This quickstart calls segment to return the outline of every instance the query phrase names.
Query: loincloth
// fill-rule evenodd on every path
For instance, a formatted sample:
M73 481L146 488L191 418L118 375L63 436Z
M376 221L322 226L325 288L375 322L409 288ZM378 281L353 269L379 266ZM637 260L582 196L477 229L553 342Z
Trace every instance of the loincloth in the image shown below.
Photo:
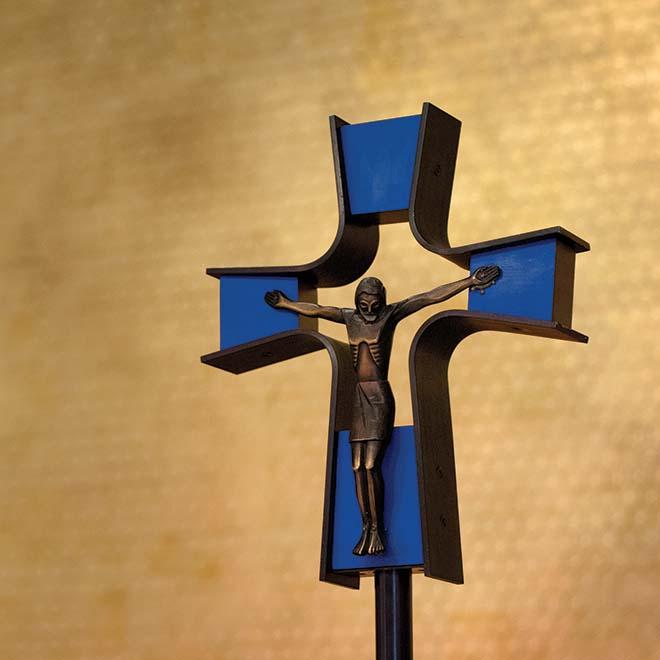
M379 381L357 382L355 393L350 434L350 442L356 442L374 440L386 442L390 439L394 421L395 403L389 381Z

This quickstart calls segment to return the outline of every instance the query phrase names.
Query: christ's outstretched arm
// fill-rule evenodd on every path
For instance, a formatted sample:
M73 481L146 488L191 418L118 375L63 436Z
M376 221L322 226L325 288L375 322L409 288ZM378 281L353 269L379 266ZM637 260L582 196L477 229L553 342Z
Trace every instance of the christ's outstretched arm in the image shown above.
M398 321L430 305L442 302L450 298L468 288L473 288L481 291L494 284L495 280L501 273L501 269L497 266L492 265L478 268L471 276L448 284L442 285L427 292L412 296L396 304L395 319Z
M344 323L344 318L341 309L329 306L322 306L314 303L300 302L290 300L283 292L276 290L265 293L265 300L271 307L288 310L310 317L316 317L339 323Z

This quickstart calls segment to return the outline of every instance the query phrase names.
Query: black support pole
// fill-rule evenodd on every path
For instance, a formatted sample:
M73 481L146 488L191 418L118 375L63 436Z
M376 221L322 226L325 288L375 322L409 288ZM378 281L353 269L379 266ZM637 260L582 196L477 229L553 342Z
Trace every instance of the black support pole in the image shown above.
M374 578L375 590L376 636L376 660L412 660L413 639L412 634L412 582L410 569L376 570Z

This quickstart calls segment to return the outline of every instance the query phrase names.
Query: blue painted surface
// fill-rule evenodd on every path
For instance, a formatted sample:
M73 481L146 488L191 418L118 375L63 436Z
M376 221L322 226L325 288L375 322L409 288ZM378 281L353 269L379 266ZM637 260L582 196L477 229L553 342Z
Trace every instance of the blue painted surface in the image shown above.
M355 214L362 214L405 209L409 207L420 120L420 116L416 115L373 122L343 126L340 130L351 212Z
M485 290L483 294L470 290L467 309L476 311L526 317L541 320L552 320L553 299L554 295L556 239L544 239L531 243L472 254L470 265L471 272L481 266L493 264L500 266L502 274L494 285Z
M385 485L385 505L386 551L379 555L358 557L351 552L360 537L362 522L356 498L348 431L341 431L338 436L336 475L335 508L333 525L334 533L332 553L332 562L334 570L351 569L366 570L374 568L423 565L423 558L414 435L414 426L394 428L392 439L386 450L382 466Z
M226 349L236 345L263 338L276 333L299 328L298 314L290 311L271 308L264 300L264 296L267 291L277 289L282 291L294 301L298 298L298 278L283 277L232 276L222 276L220 282L220 348Z

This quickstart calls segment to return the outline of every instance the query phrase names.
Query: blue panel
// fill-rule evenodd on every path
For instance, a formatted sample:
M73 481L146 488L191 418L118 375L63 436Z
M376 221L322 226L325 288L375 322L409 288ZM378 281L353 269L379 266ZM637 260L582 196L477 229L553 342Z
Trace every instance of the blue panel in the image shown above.
M333 529L332 565L334 570L350 569L367 570L374 568L401 566L423 566L423 558L414 435L414 426L394 428L392 440L386 450L383 462L383 472L385 487L385 542L386 550L383 554L368 556L355 556L352 551L360 536L362 524L356 497L348 431L341 431L338 435L335 502Z
M264 300L264 296L267 291L277 289L282 291L291 299L298 300L298 278L282 277L233 276L222 276L220 282L220 345L222 349L269 336L276 333L298 328L299 324L298 315L292 311L272 309Z
M395 210L407 209L409 205L420 121L420 115L411 116L341 127L342 148L346 173L351 213L356 214L374 213Z
M535 242L477 253L472 255L470 263L471 272L481 266L492 264L499 265L503 273L494 285L485 290L483 294L476 291L470 291L468 301L468 310L526 317L539 320L552 320L555 272L556 239L545 239Z

